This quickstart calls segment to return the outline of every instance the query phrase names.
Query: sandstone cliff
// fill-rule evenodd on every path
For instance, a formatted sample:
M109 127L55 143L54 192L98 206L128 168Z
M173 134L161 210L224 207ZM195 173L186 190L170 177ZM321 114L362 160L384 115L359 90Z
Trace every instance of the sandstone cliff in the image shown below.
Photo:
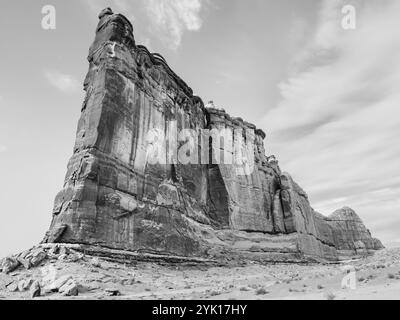
M349 209L344 209L327 218L315 212L310 205L307 195L287 173L282 173L274 156L266 156L263 142L266 137L264 132L240 118L235 118L210 104L205 106L181 78L172 71L162 56L150 53L145 47L135 43L132 25L125 17L106 9L101 12L94 42L89 51L89 70L84 83L86 94L78 127L74 153L69 163L64 186L55 199L52 224L43 242L81 243L131 251L190 257L238 257L263 261L304 261L310 259L336 259L370 252L382 247L379 241L373 239L357 215ZM203 136L195 137L192 144L197 145L199 154L210 155L210 163L197 164L174 161L174 153L168 148L160 155L166 162L153 164L148 158L148 132L156 130L179 145L183 143L177 133L183 129L191 129L197 132L202 129L239 129L248 133L255 145L249 150L245 137L231 137L243 141L243 147L253 169L246 174L237 174L240 165L214 163L208 147L202 142Z

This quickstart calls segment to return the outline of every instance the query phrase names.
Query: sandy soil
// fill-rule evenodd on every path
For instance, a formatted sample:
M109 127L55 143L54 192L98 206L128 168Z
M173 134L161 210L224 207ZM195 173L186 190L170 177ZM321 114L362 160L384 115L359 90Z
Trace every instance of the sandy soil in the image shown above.
M43 277L53 276L53 280L65 275L70 275L79 285L79 295L75 297L67 297L57 293L47 293L37 299L199 299L203 300L214 299L232 300L239 299L323 299L327 300L360 299L400 299L400 248L380 250L373 256L356 261L350 261L339 264L321 265L314 264L310 265L276 264L263 265L251 263L238 267L210 267L200 266L184 267L177 265L161 265L153 263L138 263L134 265L124 265L86 256L81 257L77 262L52 260L37 268L29 270L19 270L7 275L0 273L0 299L30 299L29 290L11 292L9 284L17 284L22 280L39 280L43 282ZM120 296L110 296L107 290L118 291ZM344 289L342 283L345 276L347 280Z

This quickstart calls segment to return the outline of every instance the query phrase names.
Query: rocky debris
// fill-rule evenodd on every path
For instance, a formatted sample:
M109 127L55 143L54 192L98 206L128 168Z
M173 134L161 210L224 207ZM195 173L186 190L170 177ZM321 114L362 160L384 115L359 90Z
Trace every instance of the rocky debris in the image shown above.
M67 257L68 261L72 262L76 262L82 259L84 256L83 254L76 252L72 250L71 250L69 254L68 256L67 254Z
M69 253L69 248L65 246L63 246L60 248L59 255L62 256L67 256Z
M41 296L41 287L39 281L34 281L31 286L30 289L30 297L32 298L36 298Z
M91 259L90 262L90 263L93 267L100 268L101 266L100 260L96 257L95 257Z
M59 255L60 251L60 246L58 245L54 245L54 246L50 248L48 252L49 256L53 257Z
M19 291L18 290L18 283L14 282L11 283L6 286L6 287L8 291L13 292Z
M15 270L21 265L27 270L33 267L39 266L47 257L47 253L41 249L34 248L26 251L16 256L11 256L6 258L2 260L1 270L5 273L9 273Z
M131 23L122 15L113 13L109 7L100 13L95 39L88 54L89 69L84 82L85 97L77 132L74 153L69 162L63 190L57 194L54 205L52 224L44 239L43 243L82 243L133 252L137 254L160 255L162 261L181 261L197 258L210 259L209 252L220 253L211 257L229 261L233 259L277 262L338 260L342 258L372 252L383 246L369 234L361 221L350 213L350 218L334 215L328 218L315 213L304 190L286 173L282 173L275 156L267 155L264 143L267 133L240 118L232 117L223 109L217 109L212 102L206 108L200 97L193 95L193 91L168 65L162 55L150 53L146 47L136 44ZM233 128L239 134L226 135L228 143L211 148L219 139L201 136L206 141L196 151L212 162L203 164L172 161L165 165L154 163L147 156L149 133L162 132L172 141L177 140L182 129L224 132ZM241 163L225 164L216 161L222 151L232 154L233 142L237 143L244 159ZM51 252L51 258L57 254L60 261L78 261L79 257L60 246L60 252ZM172 145L163 158L175 160L175 151ZM36 266L44 256L33 259ZM261 238L264 246L260 246L256 240Z
M31 286L33 282L33 280L31 279L22 279L24 280L20 280L17 286L18 286L18 290L21 292L23 292L29 289Z
M70 275L78 287L79 299L139 299L158 298L167 300L171 299L197 299L210 298L213 294L218 294L217 298L223 300L232 298L237 299L301 299L305 298L324 299L324 292L332 292L339 301L345 297L356 298L362 296L364 290L379 292L367 297L372 299L384 297L385 290L391 290L392 294L389 298L396 298L400 285L399 249L395 250L385 250L378 251L375 255L336 264L261 264L250 261L244 265L212 266L159 263L137 261L133 264L116 262L101 259L103 268L95 268L90 265L90 257L85 258L83 262L73 263L62 261L48 260L43 268L54 269L61 272L52 282L64 275ZM60 299L64 293L57 291L48 293L44 291L45 285L44 278L40 278L42 269L38 270L33 269L25 270L21 268L18 272L0 275L0 295L7 299L25 299L29 297L29 292L21 292L14 286L24 279L40 279L41 295L44 299ZM341 289L342 281L346 275L351 275L355 271L356 281L357 291ZM126 279L133 278L133 272L137 280L133 286L121 283ZM106 289L117 290L124 296L110 296L106 293ZM265 297L256 293L259 288L264 288L268 293ZM11 292L7 287L13 283L15 291ZM105 277L113 281L104 283L100 280ZM350 269L343 270L343 266L351 266ZM352 285L350 281L347 286Z
M60 276L60 277L48 285L44 288L44 291L48 293L53 292L58 292L62 286L63 287L69 281L73 279L72 275L67 274L67 275Z
M117 289L106 289L105 291L106 295L111 296L121 296L121 294L119 290Z
M39 250L36 250L27 255L27 258L31 260L29 260L32 267L36 267L40 265L47 257L47 253L43 250L41 249L37 249Z
M66 296L77 296L79 292L79 288L78 284L71 278L65 282L58 290L58 292Z
M134 285L136 282L136 274L133 272L128 272L127 277L122 278L120 281L121 284L124 285Z
M68 256L67 254L62 254L57 257L57 258L59 261L63 261L67 260Z
M1 267L2 271L3 272L7 274L13 271L19 267L20 265L20 263L17 258L11 256L3 259Z
M26 259L19 257L17 257L18 262L27 270L31 268L32 266L30 261Z

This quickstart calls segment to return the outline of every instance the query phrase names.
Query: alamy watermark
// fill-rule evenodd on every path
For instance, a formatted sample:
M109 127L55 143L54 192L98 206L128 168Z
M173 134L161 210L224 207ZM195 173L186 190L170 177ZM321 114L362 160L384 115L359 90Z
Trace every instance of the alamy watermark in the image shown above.
M344 30L355 30L356 28L356 8L352 5L344 5L342 9L342 14L344 15L341 22L341 25Z
M178 132L178 128L177 121L168 121L166 127L166 132L158 128L152 129L146 134L146 162L150 164L182 164L186 165L195 164L202 164L233 165L237 175L251 175L254 170L255 160L255 135L254 130L238 128L208 129L183 129Z
M348 289L355 290L357 289L357 285L356 270L354 266L348 265L341 267L341 270L346 273L342 280L341 284L341 288L344 289Z
M44 30L55 30L56 28L56 10L54 6L52 5L45 5L44 7L43 5L41 12L43 16L41 21L41 25Z

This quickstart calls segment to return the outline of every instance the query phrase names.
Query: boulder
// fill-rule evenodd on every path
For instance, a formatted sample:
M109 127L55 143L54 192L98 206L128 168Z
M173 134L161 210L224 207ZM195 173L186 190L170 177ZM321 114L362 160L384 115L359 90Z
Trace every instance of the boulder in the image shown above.
M20 280L18 284L18 290L21 292L23 292L29 289L30 289L31 285L33 282L33 280L31 279L22 279L24 280Z
M62 246L59 251L59 254L62 255L68 255L70 251L67 247L63 246Z
M95 257L94 257L90 260L90 264L94 267L99 268L101 267L101 264L99 258Z
M31 268L32 266L30 260L25 259L21 257L17 257L18 262L27 270Z
M110 289L105 289L105 291L106 295L111 296L121 296L121 292L117 289L108 288Z
M67 256L67 260L71 262L76 262L82 259L85 256L82 254L71 250L70 254Z
M31 267L36 267L40 265L47 257L47 253L44 250L40 249L35 251L31 254L30 263L33 266Z
M53 245L48 252L49 255L51 256L55 256L59 254L60 250L60 246L56 244L57 245Z
M79 293L79 287L77 283L72 279L69 279L68 281L59 288L58 292L66 296L77 296Z
M54 281L50 284L45 287L45 292L58 292L61 287L65 285L68 281L72 280L73 276L68 274L60 277Z
M20 263L17 258L11 256L3 259L2 264L2 272L6 273L7 274L13 271L19 267L20 265Z
M41 287L39 281L34 281L31 286L30 289L30 297L32 298L36 298L41 296Z
M8 291L13 292L19 291L18 290L18 283L14 282L11 283L6 286L6 287Z

